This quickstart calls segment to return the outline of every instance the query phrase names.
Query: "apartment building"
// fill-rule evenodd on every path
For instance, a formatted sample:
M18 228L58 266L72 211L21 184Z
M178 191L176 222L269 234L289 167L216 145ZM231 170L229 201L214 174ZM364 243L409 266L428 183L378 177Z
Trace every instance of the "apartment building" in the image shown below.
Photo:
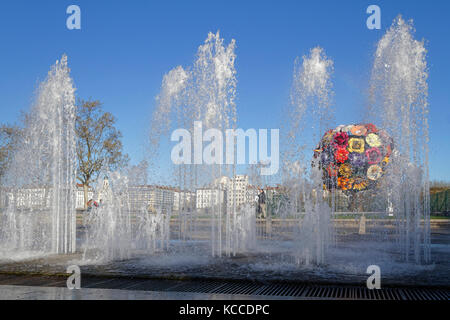
M3 188L0 192L0 207L3 208L13 205L19 209L45 209L50 207L51 188L45 187L26 187L15 190ZM84 190L82 185L77 185L75 189L75 205L76 209L84 209ZM92 188L88 187L88 200L92 199L94 195Z
M184 190L174 189L174 196L173 211L176 212L181 210L182 211L188 211L192 210L196 208L196 193L194 192Z
M249 177L246 175L237 175L229 180L226 190L226 200L227 212L232 212L234 206L238 208L248 201L248 195Z
M222 206L222 211L223 213L226 207L225 198L225 190L214 188L201 188L196 190L196 208L200 210L208 213L212 210L216 208L220 205Z

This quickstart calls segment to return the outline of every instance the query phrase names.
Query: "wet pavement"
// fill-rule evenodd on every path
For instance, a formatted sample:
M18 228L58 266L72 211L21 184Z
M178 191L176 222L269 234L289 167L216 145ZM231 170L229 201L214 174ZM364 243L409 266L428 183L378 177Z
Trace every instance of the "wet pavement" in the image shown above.
M336 236L336 244L332 246L327 257L327 264L316 266L299 265L294 254L298 248L298 242L268 236L258 240L258 246L250 253L240 253L230 257L211 257L209 241L189 240L172 240L168 251L155 252L150 255L143 253L124 260L111 262L92 259L83 259L81 252L73 255L55 256L48 256L32 259L12 259L0 261L0 274L25 276L18 285L29 286L26 276L35 274L41 276L67 276L66 271L67 267L74 264L80 266L83 276L123 279L134 279L201 280L254 281L265 282L283 281L293 283L337 284L342 285L364 285L368 277L366 270L368 266L374 264L380 266L383 286L450 288L450 231L449 224L441 224L441 227L433 227L431 237L431 248L432 260L430 264L418 264L403 261L395 252L390 233L381 237L374 227L369 227L366 235L359 235L356 230L358 225L338 228Z

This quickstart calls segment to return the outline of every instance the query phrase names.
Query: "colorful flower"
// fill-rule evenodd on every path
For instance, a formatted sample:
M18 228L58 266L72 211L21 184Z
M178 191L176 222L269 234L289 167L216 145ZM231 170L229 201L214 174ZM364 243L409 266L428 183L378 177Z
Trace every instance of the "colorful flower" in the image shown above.
M382 167L388 166L386 165L388 164L390 160L388 156L385 156L385 157L382 161L381 163Z
M329 177L336 177L338 173L338 166L332 163L333 164L328 165L326 169L327 172Z
M380 151L378 148L374 147L369 149L366 151L366 155L369 164L377 164L382 160L382 156Z
M351 164L345 163L339 167L339 175L346 178L350 178L352 174L352 169L350 165Z
M362 167L367 163L366 159L367 159L365 155L361 153L353 152L349 154L348 158L350 162L351 165L356 168Z
M373 124L369 123L371 124L366 124L365 126L367 130L368 133L377 133L378 131L377 127Z
M361 138L352 138L349 140L348 147L348 151L351 152L363 153L365 144L363 139Z
M360 177L356 177L354 180L353 185L353 189L359 191L366 189L369 184L368 180L364 178Z
M349 151L347 151L345 147L339 147L336 149L335 156L335 160L337 163L341 163L345 162L348 158Z
M374 147L380 147L381 145L381 140L377 134L373 133L369 133L366 137L366 141L369 146Z
M332 137L333 139L334 131L332 130L330 130L326 132L323 137L322 140L325 144L328 144L330 141L331 143Z
M349 134L351 134L352 128L353 130L354 125L347 125L344 130L346 132Z
M367 172L367 176L369 179L374 181L379 179L380 178L382 174L382 170L380 166L376 165L373 165L369 167Z
M353 135L362 136L366 134L367 130L365 126L361 125L355 125L351 130L351 132Z
M339 147L347 147L349 138L348 134L345 132L339 132L334 135L334 143Z
M346 178L342 177L338 177L338 182L337 180L338 185L338 189L339 188L342 190L347 190L352 188L353 180L353 179Z

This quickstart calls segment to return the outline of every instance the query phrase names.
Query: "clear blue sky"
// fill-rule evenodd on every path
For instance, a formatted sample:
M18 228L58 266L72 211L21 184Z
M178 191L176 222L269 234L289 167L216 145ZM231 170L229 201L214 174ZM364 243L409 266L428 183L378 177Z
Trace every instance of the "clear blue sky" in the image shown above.
M413 18L417 38L427 40L429 67L431 146L431 179L450 180L449 149L450 99L450 42L449 1L202 1L101 1L68 1L62 0L44 1L4 0L0 6L0 98L1 122L15 122L21 110L28 109L39 81L44 79L49 68L64 52L68 54L78 97L99 99L104 103L104 107L118 118L118 126L124 136L125 149L135 163L141 160L148 126L163 75L177 65L190 65L199 46L210 31L220 30L227 43L233 38L237 40L238 104L239 127L244 128L280 128L281 109L287 105L294 59L305 54L314 46L321 45L335 64L335 107L338 112L337 124L360 121L375 45L397 14L401 13L406 19ZM66 8L71 4L80 5L82 12L82 31L66 29ZM365 10L371 3L381 6L382 30L367 30Z

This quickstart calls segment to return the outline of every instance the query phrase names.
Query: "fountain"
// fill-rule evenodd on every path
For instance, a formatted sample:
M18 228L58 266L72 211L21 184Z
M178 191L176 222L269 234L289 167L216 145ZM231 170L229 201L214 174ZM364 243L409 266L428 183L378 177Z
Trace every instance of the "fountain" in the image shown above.
M325 263L327 252L332 236L331 216L333 209L324 199L322 189L323 182L318 163L310 164L312 146L310 142L316 140L324 128L328 126L333 113L331 108L332 90L331 74L333 70L333 61L326 56L322 48L318 47L312 49L309 56L304 56L301 62L297 57L295 64L291 100L293 108L290 113L292 123L286 140L288 144L285 151L285 184L290 189L289 193L294 197L301 195L302 204L294 203L292 210L297 217L299 226L297 240L300 244L297 254L297 262L309 265L310 263L319 264ZM293 170L288 169L294 168L299 158L303 165ZM298 179L300 183L291 184L289 183Z
M256 204L251 201L240 207L219 193L233 193L237 187L234 179L236 166L213 164L178 164L170 168L178 191L204 188L220 192L209 197L209 211L205 213L180 196L178 205L179 211L166 213L158 210L151 216L146 209L133 207L130 203L130 192L134 188L123 174L108 173L111 193L106 204L88 214L86 223L93 231L87 231L86 252L99 252L109 271L135 274L151 269L156 274L185 274L239 278L243 272L253 278L318 280L352 282L363 280L367 266L371 264L381 265L385 278L394 283L408 280L420 273L428 272L432 266L420 266L416 264L429 259L429 220L427 228L427 214L419 192L426 180L426 165L418 160L419 148L408 153L398 144L420 146L418 132L419 126L410 123L416 121L426 124L425 109L410 112L410 117L400 121L379 117L380 113L399 117L403 102L402 94L411 94L405 99L417 109L427 92L409 88L407 83L402 84L400 71L408 73L410 68L417 71L417 65L404 66L393 73L385 65L400 65L394 52L414 52L420 55L423 51L396 43L395 39L410 39L409 45L419 45L411 38L411 27L397 27L398 20L380 42L376 56L371 84L372 100L371 112L379 109L371 119L387 130L396 143L382 187L357 198L367 204L350 213L357 215L374 207L382 211L380 216L367 214L367 227L361 229L359 222L354 219L336 219L337 215L352 203L338 190L323 190L323 173L317 159L311 156L324 131L333 127L333 85L331 80L333 62L320 47L312 48L308 55L295 61L288 129L284 140L282 183L270 200L270 214L266 220L260 220L256 215ZM171 129L182 128L193 130L199 122L205 128L216 128L223 130L236 124L235 96L236 92L234 40L226 47L219 35L210 33L204 44L199 47L196 61L191 68L176 67L164 76L151 127L152 161L156 161L161 138L169 136ZM251 182L258 186L269 185L269 179L258 174L258 164L250 166ZM411 254L415 257L422 250L423 260L414 258L412 265L408 258ZM420 217L425 217L425 227L420 229ZM424 74L415 74L416 79L427 79ZM399 89L391 92L395 78ZM393 125L403 122L400 131ZM386 217L393 211L394 219L390 220ZM411 61L423 61L415 57L410 57ZM401 184L397 179L399 173L402 177ZM406 199L406 203L400 203L399 199Z
M222 130L236 128L236 100L235 40L226 45L218 33L210 33L199 49L192 67L176 67L164 76L150 128L150 167L130 168L115 172L105 171L98 178L95 199L100 205L83 215L83 225L79 227L79 260L69 262L83 265L83 272L131 275L180 276L255 280L327 281L327 282L365 283L368 265L380 265L385 282L405 284L412 280L433 285L448 282L448 272L431 273L435 266L431 264L428 192L427 70L423 43L414 40L412 25L398 18L378 44L370 84L370 121L385 129L396 143L387 170L375 198L369 194L360 196L368 206L346 213L350 200L338 190L323 190L323 174L318 160L312 156L324 131L333 128L333 61L317 46L301 59L295 60L289 112L283 147L281 179L264 177L257 170L263 163L249 164L250 183L246 203L239 205L233 196L240 189L236 165L203 163L193 156L193 164L171 164L162 169L156 166L163 144L166 144L173 129L184 128L191 132L200 124L206 132L210 127ZM44 253L69 253L75 251L74 214L68 206L74 200L70 196L74 181L68 173L73 173L73 92L65 58L51 70L28 121L27 132L8 175L7 186L11 188L12 201L2 217L1 235L9 247L23 251L41 249ZM44 220L21 209L17 200L25 185L43 185L48 190L49 207L34 209L30 212L43 214ZM258 188L280 183L267 195L267 219L256 216ZM151 201L135 202L138 193L146 188L154 202L156 192L161 192L161 198L172 201L170 207L152 207ZM171 176L162 183L175 185L175 188L148 185L145 173L155 169L156 173L149 176ZM366 227L359 232L358 218L337 218L344 213L357 216L364 210L367 217ZM205 207L196 206L192 198L195 190L204 190ZM45 267L44 270L61 271L69 261L63 260ZM165 198L165 192L173 192L178 198ZM368 215L372 207L379 211Z
M423 262L430 263L430 218L428 152L428 97L426 50L424 46L424 42L414 39L414 30L411 21L407 22L399 15L390 28L379 42L376 50L371 81L371 104L369 110L369 116L381 122L394 138L396 151L393 156L392 167L388 175L385 196L392 204L397 222L398 241L404 260L408 262L411 258L417 263Z
M7 190L8 202L6 210L6 215L2 215L0 233L2 247L1 252L9 259L14 259L15 256L24 257L40 254L65 254L75 252L76 248L75 185L76 156L75 149L76 144L75 135L75 91L67 63L67 56L64 55L50 70L45 81L40 84L36 100L29 113L25 115L24 123L25 127L21 135L18 147L14 154L13 160L5 176L3 183Z
M159 141L163 135L167 135L170 128L185 128L194 133L195 125L201 124L203 130L214 128L222 132L230 128L235 128L236 118L235 102L236 88L236 72L234 68L235 54L235 43L233 39L228 46L224 46L224 41L218 33L209 33L203 45L198 48L197 58L192 67L185 70L181 66L177 67L164 76L157 108L154 113L151 132L152 149L157 149ZM224 198L219 195L219 201L214 201L215 197L210 198L210 206L214 208L211 223L211 251L213 256L221 256L224 251L228 255L235 253L235 248L232 244L232 235L236 226L236 206L230 203L224 209ZM181 190L191 190L208 185L212 188L216 188L218 193L224 193L222 184L211 186L212 182L228 174L235 172L233 167L218 164L206 165L197 160L198 155L194 155L194 164L179 164L174 176L178 177L176 183ZM179 216L180 222L184 225L183 230L193 230L186 225L193 224L199 216L184 212L180 212ZM225 235L222 231L222 223L225 223ZM195 208L190 208L196 213Z
M98 264L130 259L138 255L149 255L168 247L169 234L168 232L171 215L170 211L163 214L161 208L157 208L153 211L146 206L136 206L131 203L131 195L135 189L140 187L129 177L134 176L130 172L126 173L114 172L106 172L99 176L103 181L97 181L97 192L94 198L97 199L98 207L94 207L84 215L84 224L87 228L84 235L82 263L94 262Z

